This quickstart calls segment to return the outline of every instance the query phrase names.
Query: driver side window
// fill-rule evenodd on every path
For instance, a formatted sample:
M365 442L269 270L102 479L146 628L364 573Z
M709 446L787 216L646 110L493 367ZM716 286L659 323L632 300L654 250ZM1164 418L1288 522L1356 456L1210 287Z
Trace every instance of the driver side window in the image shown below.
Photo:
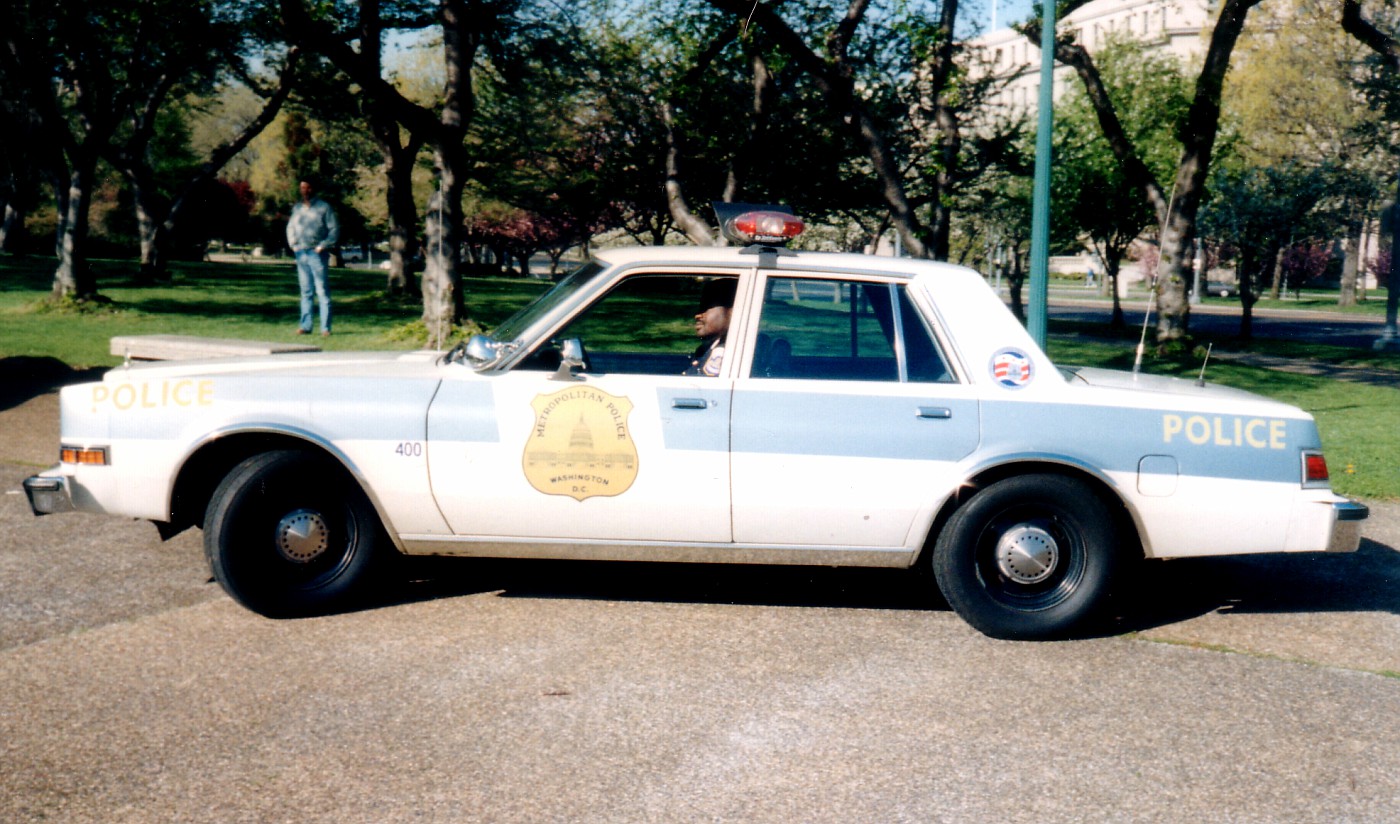
M624 279L573 318L547 342L530 355L520 368L533 369L555 369L559 362L559 346L562 341L576 338L583 343L590 373L680 375L688 368L699 341L696 335L695 320L705 282L719 279L737 282L737 278L706 278L688 274L638 274Z

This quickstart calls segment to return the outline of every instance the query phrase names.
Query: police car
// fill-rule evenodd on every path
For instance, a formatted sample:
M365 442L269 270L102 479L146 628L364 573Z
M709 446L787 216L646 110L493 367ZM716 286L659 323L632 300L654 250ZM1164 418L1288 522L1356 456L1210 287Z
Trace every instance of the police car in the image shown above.
M976 272L949 264L883 257L789 251L777 242L802 230L795 216L771 212L742 215L728 223L757 244L744 247L610 249L598 255L494 330L441 352L312 354L120 366L96 382L62 390L61 464L24 482L36 514L73 509L152 520L165 537L198 525L214 576L235 600L269 617L321 613L354 605L397 554L925 568L958 615L987 635L1009 638L1061 637L1091 628L1119 574L1134 560L1243 553L1353 551L1368 509L1331 492L1315 421L1298 408L1234 389L1172 378L1055 366ZM721 333L701 320L722 303L729 317Z

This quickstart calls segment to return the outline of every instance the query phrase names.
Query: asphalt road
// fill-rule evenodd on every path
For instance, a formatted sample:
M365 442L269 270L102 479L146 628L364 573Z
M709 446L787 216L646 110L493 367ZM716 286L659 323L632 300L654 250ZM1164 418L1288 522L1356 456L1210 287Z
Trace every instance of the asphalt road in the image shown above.
M0 821L124 822L869 821L1394 822L1400 805L1400 504L1376 504L1358 554L1189 560L1150 565L1109 636L1037 645L984 639L951 614L916 576L885 571L462 562L423 564L380 606L351 614L292 621L263 620L230 602L209 579L196 531L162 544L149 524L85 514L32 518L17 485L55 449L52 394L0 402Z
M1304 339L1327 345L1368 349L1380 338L1384 329L1384 318L1311 310L1263 309L1256 307L1252 317L1253 335L1257 338ZM1190 325L1192 334L1203 341L1231 339L1239 336L1242 310L1235 298L1230 302L1212 302L1191 307ZM1061 289L1056 292L1047 308L1048 318L1089 323L1108 323L1112 309L1109 302L1075 300L1072 291ZM1145 300L1123 302L1125 320L1131 328L1140 330L1147 307ZM1155 333L1155 315L1149 322L1149 337Z

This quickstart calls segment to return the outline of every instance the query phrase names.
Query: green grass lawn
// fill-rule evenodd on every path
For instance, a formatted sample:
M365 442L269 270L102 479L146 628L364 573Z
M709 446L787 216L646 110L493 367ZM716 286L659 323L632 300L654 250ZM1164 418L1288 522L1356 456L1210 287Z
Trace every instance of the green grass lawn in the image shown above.
M0 258L0 358L15 356L53 357L75 367L114 365L121 359L108 354L111 336L164 333L293 342L298 318L296 276L290 263L225 264L176 263L170 284L137 287L130 282L136 265L125 261L96 261L99 290L110 302L87 312L41 310L50 288L54 263L51 258ZM1335 488L1346 495L1400 500L1400 388L1347 382L1213 360L1207 374L1212 382L1243 388L1297 405L1315 415L1322 433ZM402 331L420 317L420 303L387 297L383 272L341 269L332 271L331 282L335 311L334 336L312 340L329 350L412 349L418 345L405 339ZM1136 336L1113 337L1101 329L1051 322L1049 354L1060 363L1131 369ZM472 278L464 281L469 314L485 329L494 326L548 286L542 282L518 278ZM1249 342L1250 351L1400 372L1400 356L1314 345L1304 341L1260 341ZM1195 358L1164 360L1149 358L1142 368L1151 373L1195 377L1201 363ZM687 317L667 320L681 333L691 334ZM1216 341L1216 352L1244 344Z
M112 336L143 334L181 334L269 341L295 341L300 309L296 276L292 263L175 263L170 283L144 287L132 284L135 263L123 261L95 261L100 294L111 302L87 307L82 311L42 311L51 286L54 261L50 258L0 258L0 357L21 355L54 357L74 367L114 365L121 360L109 354L109 340ZM385 273L375 270L332 269L330 281L334 314L334 334L330 338L314 337L314 343L328 350L413 349L417 344L403 339L404 328L421 317L421 301L387 296ZM547 283L519 278L472 279L464 281L471 317L486 327L494 326L545 288Z

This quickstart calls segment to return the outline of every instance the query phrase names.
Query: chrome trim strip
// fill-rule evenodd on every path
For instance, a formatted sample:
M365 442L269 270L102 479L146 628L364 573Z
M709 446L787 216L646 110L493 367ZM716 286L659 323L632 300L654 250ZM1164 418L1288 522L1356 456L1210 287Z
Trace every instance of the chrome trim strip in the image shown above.
M484 539L450 536L403 535L404 553L412 555L537 559L784 565L844 566L901 568L909 567L913 557L907 548L832 547L828 548L722 544L686 544L657 542L624 544L620 543L559 540L550 544L536 539Z

